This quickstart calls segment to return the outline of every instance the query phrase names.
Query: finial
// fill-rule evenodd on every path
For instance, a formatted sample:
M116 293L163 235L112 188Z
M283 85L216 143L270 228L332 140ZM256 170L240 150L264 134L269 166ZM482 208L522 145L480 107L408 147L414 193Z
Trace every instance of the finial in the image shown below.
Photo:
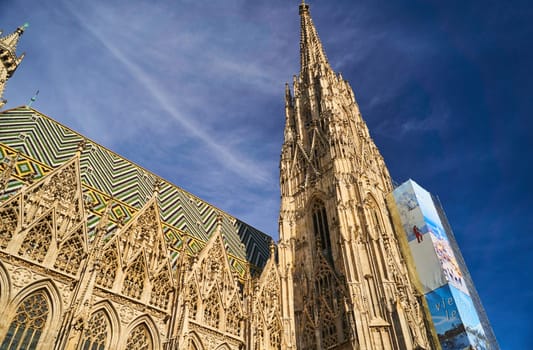
M31 107L33 103L34 102L35 102L38 96L39 92L39 90L37 90L33 96L33 98L32 96L28 105L28 107Z
M302 12L307 12L309 8L309 5L304 1L306 0L302 0L301 4L299 6L300 14L304 13Z
M20 35L22 35L27 28L29 27L29 23L25 22L27 23L25 23L16 29L16 33Z
M78 144L77 146L77 150L76 151L78 155L82 155L80 154L86 149L87 143L86 139L82 139Z
M274 240L271 240L270 243L269 247L270 251L270 256L273 257L275 253L275 250L276 246Z
M154 194L159 194L159 190L160 191L162 186L162 182L159 178L154 182L153 189Z

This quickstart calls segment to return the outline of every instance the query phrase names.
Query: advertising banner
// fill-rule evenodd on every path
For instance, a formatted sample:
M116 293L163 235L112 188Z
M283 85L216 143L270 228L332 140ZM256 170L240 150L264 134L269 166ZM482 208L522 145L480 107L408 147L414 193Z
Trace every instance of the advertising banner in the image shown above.
M409 180L394 190L393 194L396 202L402 224L408 240L409 244L421 282L427 292L440 287L449 282L464 293L469 294L462 274L449 242L430 193L425 190L413 181Z
M449 350L468 349L471 343L460 316L457 305L448 284L434 291L426 294L426 298L430 311L434 325L436 329L440 344L443 350Z

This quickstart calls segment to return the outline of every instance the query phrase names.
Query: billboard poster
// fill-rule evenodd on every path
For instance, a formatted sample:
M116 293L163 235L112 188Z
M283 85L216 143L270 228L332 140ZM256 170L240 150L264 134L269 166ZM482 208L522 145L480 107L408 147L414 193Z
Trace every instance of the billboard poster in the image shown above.
M487 345L488 341L472 300L470 296L464 293L450 284L450 290L455 302L466 332L474 349L479 350L484 350L489 349Z
M457 305L448 284L429 293L425 296L429 307L431 316L442 348L444 350L449 350L468 349L471 343L460 316Z
M422 284L427 291L441 287L448 282L465 293L469 295L464 278L453 252L430 193L425 190L413 181L409 180L394 190L393 194L395 199L402 223Z

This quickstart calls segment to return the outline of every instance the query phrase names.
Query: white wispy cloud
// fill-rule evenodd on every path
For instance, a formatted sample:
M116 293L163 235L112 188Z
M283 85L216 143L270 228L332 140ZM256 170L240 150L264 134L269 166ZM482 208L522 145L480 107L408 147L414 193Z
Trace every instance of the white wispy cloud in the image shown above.
M204 129L202 125L192 120L191 117L183 114L177 105L176 98L163 89L158 82L121 50L120 46L100 31L101 24L89 22L88 16L80 13L77 8L65 2L65 6L76 19L82 27L93 35L101 44L131 75L134 80L144 88L150 97L170 116L180 123L183 128L191 135L196 138L211 150L221 165L227 168L239 176L247 180L251 180L257 183L266 183L269 179L264 169L253 160L248 158L243 154L234 149L229 148L227 145L217 142L211 134Z

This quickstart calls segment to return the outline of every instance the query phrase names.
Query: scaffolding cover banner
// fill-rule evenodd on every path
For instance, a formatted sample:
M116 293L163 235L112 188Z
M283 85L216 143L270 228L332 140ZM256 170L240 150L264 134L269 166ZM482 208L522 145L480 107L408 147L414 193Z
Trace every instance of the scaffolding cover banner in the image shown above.
M395 199L400 217L420 279L426 293L441 287L447 283L450 283L465 293L469 295L465 282L433 201L430 193L425 190L413 181L409 180L394 190L393 195Z

